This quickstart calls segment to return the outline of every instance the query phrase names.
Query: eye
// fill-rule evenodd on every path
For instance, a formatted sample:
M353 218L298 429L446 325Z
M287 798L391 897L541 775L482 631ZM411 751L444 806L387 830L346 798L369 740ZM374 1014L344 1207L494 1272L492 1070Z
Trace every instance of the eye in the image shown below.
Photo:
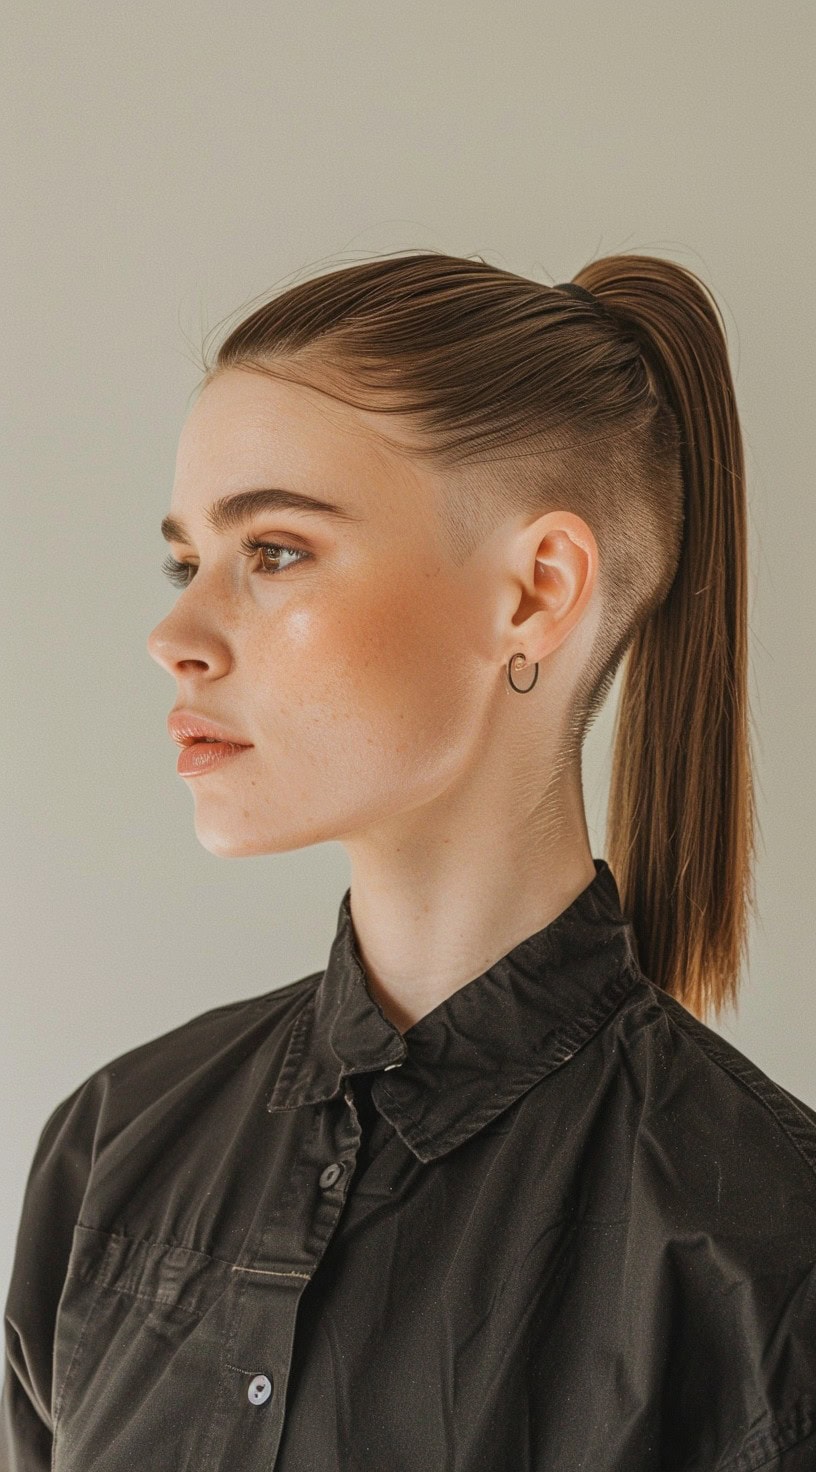
M250 556L257 551L264 553L268 552L278 559L281 554L290 554L298 560L309 558L311 554L302 549L263 541L253 538L244 538L240 545L244 555ZM185 587L193 580L186 575L190 570L195 571L195 564L179 561L169 556L162 565L162 570L176 586ZM262 564L258 571L265 576L276 576L288 567L267 567L262 560ZM297 565L291 562L288 566Z

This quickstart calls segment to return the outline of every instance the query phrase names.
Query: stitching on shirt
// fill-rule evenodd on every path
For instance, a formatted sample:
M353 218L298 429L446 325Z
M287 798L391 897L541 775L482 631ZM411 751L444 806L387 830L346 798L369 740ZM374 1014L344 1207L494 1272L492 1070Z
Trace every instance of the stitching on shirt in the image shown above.
M202 1250L190 1247L183 1243L163 1239L136 1237L125 1233L108 1231L78 1219L76 1225L87 1231L95 1233L105 1238L109 1241L118 1241L144 1245L149 1247L158 1246L180 1250L197 1256L206 1258L210 1261L228 1261L221 1259L215 1258Z
M309 1282L311 1274L302 1273L297 1271L269 1270L236 1264L232 1264L232 1271L259 1273L267 1275L302 1278Z
M191 1317L200 1318L203 1312L201 1309L189 1308L175 1299L164 1294L147 1293L118 1283L102 1281L101 1286L109 1291L119 1293L129 1297L136 1297L152 1304L159 1304L171 1307Z
M777 1458L779 1453L800 1447L810 1440L816 1429L816 1406L810 1394L806 1392L784 1412L779 1415L769 1427L764 1427L748 1439L736 1455L717 1467L717 1472L759 1472Z
M806 1117L781 1091L779 1087L746 1056L733 1057L718 1034L711 1032L675 998L647 978L650 987L663 1008L716 1063L733 1078L746 1087L770 1112L811 1170L816 1174L816 1130Z
M128 1242L140 1245L180 1251L205 1259L209 1262L229 1267L231 1271L252 1272L285 1277L298 1277L310 1281L311 1275L296 1271L270 1270L235 1264L197 1249L189 1248L180 1243L168 1242L158 1239L149 1239L132 1237L122 1233L107 1233L100 1229L78 1221L78 1226L107 1238L108 1242ZM169 1303L182 1308L181 1304L175 1304L175 1300L153 1294L148 1294L107 1282L100 1274L99 1280L101 1284L130 1295L145 1298L149 1301ZM183 1309L186 1313L197 1313L197 1310ZM105 1257L110 1253L106 1248Z
M596 1000L589 1012L580 1018L572 1019L557 1029L549 1039L547 1049L533 1069L523 1075L519 1086L498 1112L492 1102L468 1118L468 1137L482 1129L537 1084L560 1068L585 1046L631 1002L633 994L643 985L644 977L636 963L627 963ZM377 1087L391 1105L425 1138L424 1128L420 1120L393 1094L388 1082L378 1074ZM457 1146L462 1122L442 1136L439 1146L443 1153Z
M305 1050L308 1032L314 1016L315 996L315 987L305 997L303 1005L297 1014L292 1025L285 1054L275 1082L267 1098L267 1110L273 1098L280 1094L285 1094L300 1069ZM298 1107L287 1104L287 1108Z
M74 1370L79 1361L79 1357L94 1310L100 1297L103 1285L99 1284L91 1295L91 1301L78 1339L59 1392L58 1400L55 1406L52 1427L51 1472L54 1472L58 1447L58 1431L65 1401L66 1391L71 1381Z
M77 1219L76 1225L87 1231L94 1233L106 1239L108 1243L121 1242L182 1252L205 1260L210 1263L235 1268L231 1260L221 1258L178 1242L162 1239L137 1237L122 1233L109 1232ZM110 1247L106 1247L103 1257L104 1262L110 1255Z

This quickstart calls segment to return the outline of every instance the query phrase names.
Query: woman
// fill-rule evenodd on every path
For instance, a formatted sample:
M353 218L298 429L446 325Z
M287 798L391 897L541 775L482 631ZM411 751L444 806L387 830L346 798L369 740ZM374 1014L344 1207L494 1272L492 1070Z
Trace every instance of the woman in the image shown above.
M176 682L169 727L194 796L197 837L210 852L233 858L341 841L352 865L326 970L203 1014L96 1070L46 1121L30 1172L6 1312L5 1428L11 1467L63 1471L506 1472L802 1471L816 1467L816 1113L771 1080L705 1022L736 1001L751 890L754 822L747 716L746 489L741 436L721 319L702 282L680 266L643 255L610 256L555 289L476 261L426 251L376 259L297 284L255 310L224 340L181 434L170 513L163 524L179 599L149 637L149 652ZM591 855L581 788L581 743L625 656L604 861Z

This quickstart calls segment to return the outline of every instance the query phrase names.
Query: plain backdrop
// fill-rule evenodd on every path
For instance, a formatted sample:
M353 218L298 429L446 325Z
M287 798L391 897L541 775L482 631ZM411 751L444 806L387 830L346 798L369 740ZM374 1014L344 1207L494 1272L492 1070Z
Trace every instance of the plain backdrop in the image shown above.
M176 685L147 655L145 639L177 594L161 573L160 519L169 508L177 437L199 379L200 342L252 302L303 276L387 251L430 248L483 258L549 284L569 279L592 258L638 250L675 259L703 277L724 312L747 452L751 563L751 702L759 816L758 905L738 1010L717 1029L782 1085L816 1107L816 997L813 990L814 786L813 196L812 192L814 12L811 0L624 1L351 3L143 0L125 7L81 0L60 8L6 0L2 19L3 375L2 634L3 788L0 1286L5 1292L26 1175L40 1130L55 1105L104 1062L212 1007L278 987L325 964L349 870L340 844L230 862L213 857L195 839L192 799L164 726ZM585 793L593 854L603 856L612 723L620 678L585 745Z

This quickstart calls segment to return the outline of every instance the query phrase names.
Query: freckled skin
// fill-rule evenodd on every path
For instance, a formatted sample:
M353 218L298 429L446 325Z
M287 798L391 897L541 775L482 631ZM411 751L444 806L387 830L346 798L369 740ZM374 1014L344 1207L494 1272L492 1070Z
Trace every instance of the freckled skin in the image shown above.
M180 434L170 512L189 527L190 544L171 544L172 557L196 565L167 615L149 634L148 652L176 681L173 703L220 720L255 746L234 761L191 781L197 838L212 854L235 857L281 852L331 840L344 842L352 859L355 926L366 929L371 978L382 1004L403 1024L479 970L485 953L505 954L508 934L529 934L594 878L578 772L565 772L543 811L541 801L566 700L594 629L596 548L587 524L565 510L508 519L459 567L448 556L437 513L445 479L396 443L407 427L396 415L355 410L310 387L232 368L212 380L195 401ZM338 502L361 519L347 523L298 511L264 512L243 527L218 535L204 520L204 509L220 495L262 486L282 486ZM507 692L506 664L518 649L531 661L515 678L527 685L533 662L541 660L537 687L528 697ZM284 553L279 573L270 554L241 552L242 536L304 548L311 556L297 562ZM412 999L398 976L401 954L412 979ZM408 910L382 915L384 893ZM416 951L415 914L423 915L422 956Z

